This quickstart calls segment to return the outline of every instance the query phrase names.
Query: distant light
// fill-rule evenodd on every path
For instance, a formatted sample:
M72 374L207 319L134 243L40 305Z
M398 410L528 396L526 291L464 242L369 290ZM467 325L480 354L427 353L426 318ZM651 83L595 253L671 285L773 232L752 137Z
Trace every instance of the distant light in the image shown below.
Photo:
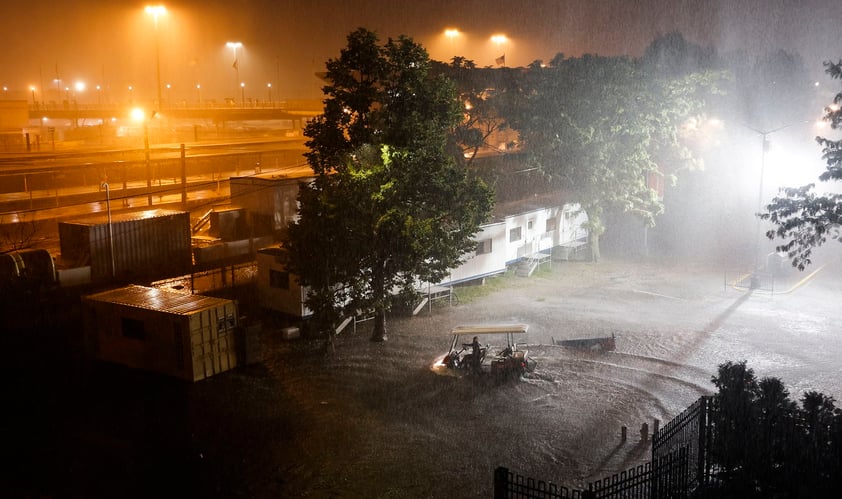
M451 39L451 40L457 37L461 34L459 30L454 28L449 28L444 31L445 36Z
M75 90L78 92L82 92L84 91L86 87L85 83L81 81L77 81L75 84Z
M272 86L272 84L271 83L267 83L267 88L271 88Z
M29 87L30 91L34 92L36 89L37 88L33 85L32 85Z
M833 103L832 105L831 103L828 107L832 112L836 112L840 110L840 106L838 104Z
M159 16L163 16L167 13L167 9L162 5L157 5L153 6L145 6L145 12L153 17L156 24Z
M243 82L242 81L240 85L243 89L245 87L245 83Z
M226 46L235 49L243 47L241 42L232 42L228 41L230 42L226 42Z
M496 34L491 37L491 41L499 45L500 44L506 43L508 40L507 36L503 34Z
M167 83L169 84L166 84L166 88L169 89L171 89L171 84Z
M197 89L201 89L201 85L199 84L197 84L196 87Z
M3 86L3 90L5 93L8 89L8 88L7 86Z
M140 122L144 121L145 117L145 113L143 109L139 108L133 108L130 112L130 116L133 121L137 121Z

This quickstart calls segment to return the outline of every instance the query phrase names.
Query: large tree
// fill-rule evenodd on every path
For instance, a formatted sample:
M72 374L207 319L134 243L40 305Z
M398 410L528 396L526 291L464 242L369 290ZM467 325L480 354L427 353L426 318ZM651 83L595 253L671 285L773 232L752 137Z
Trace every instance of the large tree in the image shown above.
M568 192L573 201L579 202L589 219L588 225L593 259L599 260L599 237L604 230L602 213L608 209L634 214L648 226L654 225L654 219L662 210L662 202L650 182L653 177L665 175L671 180L677 171L697 164L678 136L683 121L701 111L703 83L711 81L709 76L695 73L676 77L657 76L645 73L638 62L625 57L605 57L586 55L580 58L566 58L559 53L548 66L534 64L529 68L526 106L512 121L536 166L541 169L552 183Z
M840 242L840 225L842 225L842 194L829 194L819 195L814 192L814 183L800 187L783 189L783 195L774 198L760 217L771 221L778 227L766 233L770 239L779 238L785 241L777 247L777 251L786 252L791 259L792 265L803 271L811 262L813 249L825 243L829 237ZM820 181L842 180L842 140L833 140L817 136L817 142L822 146L823 156L827 164L826 171L819 176ZM834 131L842 126L842 111L839 106L842 102L842 92L836 94L833 107L827 107L825 117ZM835 63L831 62L825 63L827 73L833 78L842 80L842 59Z
M290 225L285 244L290 250L289 267L310 290L307 303L331 333L339 318L364 311L374 313L373 341L386 339L385 318L396 290L411 290L419 281L438 282L476 246L473 237L489 215L493 201L492 191L458 164L447 146L462 116L453 84L447 78L430 74L430 60L423 47L404 35L381 45L376 34L363 28L350 33L339 58L327 61L324 113L309 123L304 132L310 151L305 155L317 178L310 184L301 186L299 221Z

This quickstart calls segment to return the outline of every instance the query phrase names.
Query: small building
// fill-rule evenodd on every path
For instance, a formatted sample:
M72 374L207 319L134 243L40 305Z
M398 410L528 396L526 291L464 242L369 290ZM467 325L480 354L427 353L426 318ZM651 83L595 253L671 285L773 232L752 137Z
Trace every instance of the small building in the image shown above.
M439 283L418 283L417 288L422 294L431 293L432 288L449 290L454 285L474 281L505 272L511 265L525 263L530 266L527 276L538 262L551 260L554 252L558 251L559 259L565 259L573 250L587 243L588 232L584 227L587 217L577 204L566 204L556 196L549 196L496 206L492 221L482 225L475 239L477 243L476 250L465 256L463 263L450 271L447 277ZM288 273L286 250L276 246L262 249L257 252L257 286L259 303L264 308L297 318L309 317L313 313L304 304L307 290L300 285L295 275Z
M254 235L274 234L283 231L289 223L295 221L298 215L298 206L297 199L300 183L312 181L313 177L312 169L307 166L286 171L285 174L261 174L250 176L231 177L229 180L231 200L243 208L250 216Z
M300 285L296 276L290 273L287 269L288 254L286 249L277 246L257 250L257 280L258 298L260 306L268 310L272 310L295 318L309 317L313 312L305 306L306 288Z
M115 213L109 223L107 215L102 215L58 223L62 263L69 267L90 267L90 280L96 283L118 280L142 279L151 280L183 275L191 272L192 264L190 216L189 212L157 209L131 213Z
M222 298L185 294L154 288L133 285L86 296L83 301L85 335L96 359L119 364L132 368L154 372L190 381L198 381L236 367L238 358L236 338L238 319L236 302Z

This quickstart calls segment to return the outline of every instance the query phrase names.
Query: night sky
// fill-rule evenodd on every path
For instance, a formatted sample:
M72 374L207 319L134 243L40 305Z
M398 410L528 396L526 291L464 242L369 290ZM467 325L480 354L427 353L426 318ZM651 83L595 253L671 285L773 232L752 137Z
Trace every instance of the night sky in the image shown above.
M459 0L421 0L410 2L378 0L181 0L161 3L170 10L157 26L162 84L173 86L163 98L174 101L239 97L238 79L246 84L247 97L266 100L271 82L273 98L320 98L320 83L312 74L323 69L325 59L337 56L349 31L362 26L376 31L383 39L405 33L424 45L433 59L448 60L455 55L463 55L484 67L505 53L506 66L523 66L537 59L548 60L559 52L573 56L584 53L640 55L655 36L677 30L696 43L715 46L721 53L741 48L758 52L781 49L798 52L815 78L822 78L822 61L842 58L842 11L837 0ZM3 1L0 29L7 41L0 57L0 83L8 88L9 97L31 99L30 85L47 92L36 100L58 100L67 96L64 88L84 80L87 90L71 95L81 103L95 103L95 85L103 86L99 98L110 103L126 101L130 84L136 100L155 96L155 28L143 2L94 0L23 2ZM233 68L234 54L227 41L243 42L237 57L239 74ZM445 28L458 28L463 35L451 41L443 35ZM509 41L499 46L489 40L493 33L507 34Z

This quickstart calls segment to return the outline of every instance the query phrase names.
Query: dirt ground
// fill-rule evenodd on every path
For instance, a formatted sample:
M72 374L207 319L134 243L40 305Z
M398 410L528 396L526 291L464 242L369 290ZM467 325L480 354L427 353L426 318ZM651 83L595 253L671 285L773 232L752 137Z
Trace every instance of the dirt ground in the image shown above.
M722 269L699 265L606 261L599 263L556 262L527 279L509 276L492 280L483 288L459 288L459 306L438 305L413 317L391 317L388 342L369 342L369 322L339 336L334 351L326 354L321 341L284 341L276 331L266 330L262 336L263 361L191 385L103 364L79 370L53 390L41 377L21 373L14 395L22 418L3 422L18 458L3 478L7 490L23 497L159 497L182 496L272 498L284 497L347 498L491 497L493 468L503 465L521 474L575 488L646 461L652 449L639 437L642 423L667 422L700 396L711 392L710 378L721 361L747 359L760 375L779 375L796 396L801 389L816 389L840 398L842 378L837 360L842 351L831 324L839 324L830 295L838 296L838 274L791 288L801 277L789 279L782 293L752 293L729 286ZM529 353L539 364L530 377L504 384L477 377L456 378L436 376L429 368L435 357L446 352L453 325L513 321L530 324ZM617 347L613 352L589 352L554 345L555 340L604 336L615 334ZM620 427L629 427L628 440L620 441ZM46 393L46 399L32 393L30 385Z

